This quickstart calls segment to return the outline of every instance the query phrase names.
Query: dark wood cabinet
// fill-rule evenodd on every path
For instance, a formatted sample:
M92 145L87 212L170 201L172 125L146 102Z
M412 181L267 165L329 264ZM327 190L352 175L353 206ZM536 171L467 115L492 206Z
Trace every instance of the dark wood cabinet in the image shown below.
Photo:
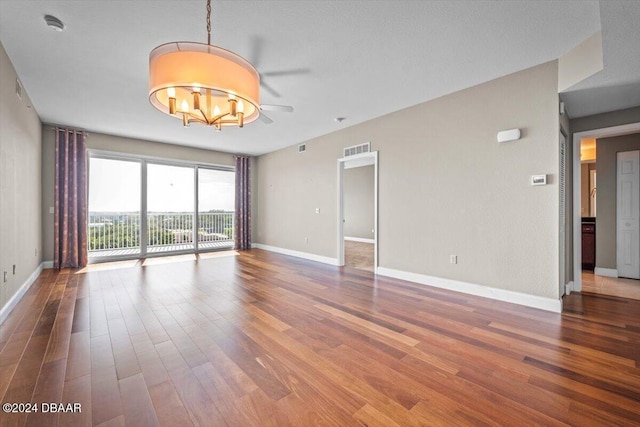
M596 258L596 246L595 223L582 223L582 269L589 270L594 270L595 266Z

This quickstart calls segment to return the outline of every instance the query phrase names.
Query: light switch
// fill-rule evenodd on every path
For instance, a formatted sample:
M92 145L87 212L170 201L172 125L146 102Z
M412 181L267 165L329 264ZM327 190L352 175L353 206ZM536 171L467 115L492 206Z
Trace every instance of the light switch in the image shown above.
M54 207L49 207L49 212L50 214L54 214Z
M320 208L316 208L315 211L316 214L319 214L320 212Z

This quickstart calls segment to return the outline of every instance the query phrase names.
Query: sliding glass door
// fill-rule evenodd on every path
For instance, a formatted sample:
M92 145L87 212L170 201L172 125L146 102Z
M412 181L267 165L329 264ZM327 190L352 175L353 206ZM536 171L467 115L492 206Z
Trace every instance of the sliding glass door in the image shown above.
M147 205L146 214L147 224L146 231L147 253L194 251L194 208L195 198L194 167L190 167L148 163L147 168Z
M188 253L234 248L234 210L235 174L233 170L190 164L166 163L143 159L110 157L91 154L89 188L89 261L135 258L171 253Z
M203 250L225 248L232 248L234 235L235 172L229 171L210 169L199 167L198 176L198 249Z
M91 258L110 257L138 257L141 253L141 241L140 237L141 219L141 163L137 161L105 158L91 158L89 172L89 211L88 248Z

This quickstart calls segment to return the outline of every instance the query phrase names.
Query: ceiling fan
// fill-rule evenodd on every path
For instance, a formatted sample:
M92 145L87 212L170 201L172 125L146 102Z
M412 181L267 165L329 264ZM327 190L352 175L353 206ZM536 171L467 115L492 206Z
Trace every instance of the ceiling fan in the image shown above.
M292 75L303 74L309 73L310 70L305 68L297 68L299 69L282 70L265 72L263 73L259 72L261 88L268 92L273 96L277 98L281 97L280 93L273 88L264 78ZM263 123L268 124L273 123L273 120L264 113L264 111L287 112L293 112L294 110L293 106L281 105L261 104L259 118ZM257 36L252 37L251 62L255 68L258 68L263 48L264 38Z
M290 112L292 112L295 110L292 106L277 105L265 104L260 104L260 113L259 118L263 123L268 124L274 123L272 122L274 121L262 112L264 111Z

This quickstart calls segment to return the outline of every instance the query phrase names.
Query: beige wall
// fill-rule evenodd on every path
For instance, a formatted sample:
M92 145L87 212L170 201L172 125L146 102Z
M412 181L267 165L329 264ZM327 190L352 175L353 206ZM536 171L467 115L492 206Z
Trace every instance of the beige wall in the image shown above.
M554 61L308 141L306 153L298 154L294 146L258 157L258 201L260 216L257 221L256 241L262 244L334 258L337 254L337 184L336 163L343 147L370 141L379 154L379 265L387 268L457 280L551 298L558 298L559 267L558 180L559 161L558 138L559 128L557 84L557 65ZM496 142L497 131L518 127L522 130L522 140L501 144ZM530 187L530 175L549 174L549 186ZM458 264L449 264L449 254L458 254Z
M41 207L40 200L41 187L40 183L41 169L41 124L26 92L22 91L22 99L18 98L15 91L17 74L3 47L0 43L0 308L4 307L9 300L39 267L42 257L42 234L40 218ZM8 272L7 282L3 283L3 271ZM13 275L13 265L17 267Z
M156 158L224 166L235 166L235 160L232 154L142 140L121 137L89 132L87 139L87 146L89 150L98 150L129 155L146 156ZM54 206L55 134L53 126L44 125L42 132L42 194L43 214L42 218L43 236L43 255L45 260L53 260L53 214L49 214L49 207Z
M576 133L589 130L599 129L627 124L640 122L640 106L627 109L589 116L577 118L570 121L571 127L571 132Z
M369 165L345 169L343 177L344 213L344 236L349 237L374 239L374 165Z
M640 133L635 134L608 138L597 139L596 143L597 157L596 161L597 179L597 205L596 228L596 266L600 268L617 269L616 254L616 229L617 177L616 173L617 167L617 152L640 150Z

